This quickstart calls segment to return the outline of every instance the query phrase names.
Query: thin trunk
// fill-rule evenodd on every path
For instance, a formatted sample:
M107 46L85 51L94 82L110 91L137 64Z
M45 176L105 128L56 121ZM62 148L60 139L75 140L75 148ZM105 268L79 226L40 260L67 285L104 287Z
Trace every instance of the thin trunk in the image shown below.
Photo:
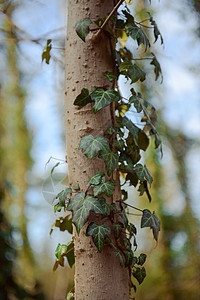
M109 40L105 35L101 34L100 38L94 42L88 41L85 43L78 37L75 31L75 23L88 17L94 20L104 16L113 9L113 0L103 0L99 1L93 0L68 0L68 31L66 43L66 131L67 153L69 176L69 184L79 183L81 190L85 190L86 185L91 176L100 171L104 170L104 165L103 161L97 158L90 160L83 155L78 149L79 144L82 137L91 134L94 136L104 133L107 128L112 125L111 110L109 106L94 114L92 110L91 103L81 109L74 106L73 103L76 97L80 92L82 88L87 88L90 90L94 87L101 87L105 86L109 87L107 79L103 75L105 71L113 71L113 67ZM91 299L99 300L110 299L129 300L129 289L128 270L121 267L118 258L116 258L113 249L107 246L99 253L90 238L85 236L86 225L84 226L79 235L75 234L75 255L76 259L75 268L75 298L78 300Z

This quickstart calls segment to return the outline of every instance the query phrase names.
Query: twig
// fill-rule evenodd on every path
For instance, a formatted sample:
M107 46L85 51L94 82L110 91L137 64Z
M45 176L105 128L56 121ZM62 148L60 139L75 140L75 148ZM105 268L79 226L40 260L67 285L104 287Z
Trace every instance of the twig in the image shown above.
M96 35L96 37L99 36L102 31L109 21L113 15L117 10L119 7L124 1L125 0L120 0L117 4L113 9L109 15L100 28Z
M129 204L125 203L121 200L116 200L116 202L120 202L123 203L128 206L143 213L143 210L140 209Z

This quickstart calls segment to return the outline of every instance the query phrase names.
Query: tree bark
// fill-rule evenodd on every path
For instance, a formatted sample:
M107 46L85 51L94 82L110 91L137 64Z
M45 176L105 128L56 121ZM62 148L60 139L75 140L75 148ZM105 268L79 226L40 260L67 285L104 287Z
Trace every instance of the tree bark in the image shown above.
M94 136L101 134L103 135L105 130L112 125L111 110L109 106L100 110L94 115L91 103L82 108L79 108L73 105L76 96L80 93L82 88L87 88L90 90L94 87L111 87L104 75L104 71L113 71L113 61L111 55L110 44L107 36L103 32L97 40L93 41L89 39L84 43L77 35L75 31L75 23L87 17L93 20L103 17L113 9L114 0L68 0L68 21L66 45L66 92L65 106L66 114L66 132L67 154L69 183L73 185L78 182L82 192L86 189L86 185L91 176L100 171L105 170L103 161L98 158L89 159L82 154L78 149L80 141L82 137L90 134ZM99 253L91 238L85 236L86 228L86 224L81 231L79 237L75 232L75 237L74 241L75 245L75 299L80 300L88 299L91 300L106 300L110 299L129 300L129 279L128 270L121 267L119 260L115 255L114 250L108 246L104 247L101 253Z

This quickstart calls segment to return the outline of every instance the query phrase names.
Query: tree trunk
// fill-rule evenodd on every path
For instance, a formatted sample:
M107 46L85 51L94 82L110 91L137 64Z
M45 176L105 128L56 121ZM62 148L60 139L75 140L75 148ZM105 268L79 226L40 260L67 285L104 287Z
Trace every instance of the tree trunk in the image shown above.
M105 130L112 125L111 110L109 106L100 110L94 115L91 103L82 108L77 107L73 105L76 96L80 93L82 88L87 88L90 90L94 87L110 87L107 80L104 75L105 71L113 71L113 61L111 57L110 44L108 38L102 34L99 39L93 42L89 39L85 44L77 35L75 31L75 26L76 22L88 17L93 20L103 17L112 10L114 1L112 0L68 0L68 31L66 43L66 126L67 157L69 176L69 183L73 185L78 182L82 192L86 189L86 185L91 176L100 171L104 170L104 162L98 158L89 159L78 150L79 144L82 137L91 134L94 136L101 134L103 135ZM88 299L93 300L115 299L124 300L129 300L129 280L128 269L122 268L119 260L115 255L114 250L108 246L104 247L101 253L99 253L91 238L85 236L86 224L81 231L79 237L75 232L75 257L76 261L75 266L75 299L80 300Z

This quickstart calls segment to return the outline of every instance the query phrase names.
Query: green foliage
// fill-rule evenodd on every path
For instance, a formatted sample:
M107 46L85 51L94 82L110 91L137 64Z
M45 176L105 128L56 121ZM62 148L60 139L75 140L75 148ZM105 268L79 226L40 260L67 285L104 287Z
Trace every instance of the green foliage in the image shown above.
M81 106L85 106L87 104L92 102L89 92L89 90L84 88L81 91L81 92L76 98L74 102L74 105Z
M116 79L117 79L117 76L114 74L110 72L106 71L104 74L107 79L111 82Z
M133 276L137 279L138 283L141 284L146 276L146 271L144 267L140 268L139 267L135 267L134 269L133 267L133 273L132 271Z
M118 92L113 89L110 89L105 91L102 89L98 88L91 94L91 98L94 103L93 109L94 113L96 113L101 109L107 106L113 101L117 101L121 98L120 97L118 93Z
M81 148L83 152L88 158L92 158L98 155L100 151L105 152L106 152L109 150L109 146L108 141L107 139L100 135L95 138L91 135L90 135L82 138L79 146L79 151Z
M106 196L110 197L113 193L115 186L114 181L105 181L105 177L104 177L101 182L101 183L95 186L94 189L94 196L97 196L103 194L101 193L105 193Z
M125 61L121 63L119 67L119 72L123 75L124 75L128 78L130 78L132 84L138 81L139 79L142 83L145 80L146 76L145 72L138 66L130 61Z
M71 268L75 262L74 251L74 245L73 241L72 241L67 244L68 245L62 244L62 245L59 243L55 251L56 261L54 265L54 272L57 269L58 265L64 266L64 257L66 257L68 262Z
M99 225L93 222L94 223L90 223L87 228L86 233L87 236L92 236L92 238L99 252L101 252L102 248L105 243L107 237L111 232L111 231L108 225L104 223L104 224Z
M145 47L145 51L147 51L147 48L150 47L150 43L149 40L144 31L141 27L139 27L135 24L131 24L127 26L126 31L127 35L132 36L130 37L134 39L135 41L136 39L139 47L142 43Z
M90 212L90 211L94 211L96 213L103 214L103 210L100 203L98 199L91 195L87 195L83 192L77 194L70 199L68 204L67 209L68 210L72 211L72 221L76 227L77 233L79 234L81 229L88 219Z
M153 215L148 209L144 209L143 211L143 215L141 221L141 228L148 227L150 227L153 231L153 235L156 241L158 240L158 236L160 229L160 222L157 216L153 210Z
M50 59L51 57L50 52L52 48L51 42L53 41L50 39L48 39L46 45L43 50L42 57L42 62L44 59L46 63L49 64Z
M85 42L85 39L86 37L89 33L89 25L93 23L92 22L89 18L86 18L82 21L78 21L75 26L75 28L76 32L81 39Z

